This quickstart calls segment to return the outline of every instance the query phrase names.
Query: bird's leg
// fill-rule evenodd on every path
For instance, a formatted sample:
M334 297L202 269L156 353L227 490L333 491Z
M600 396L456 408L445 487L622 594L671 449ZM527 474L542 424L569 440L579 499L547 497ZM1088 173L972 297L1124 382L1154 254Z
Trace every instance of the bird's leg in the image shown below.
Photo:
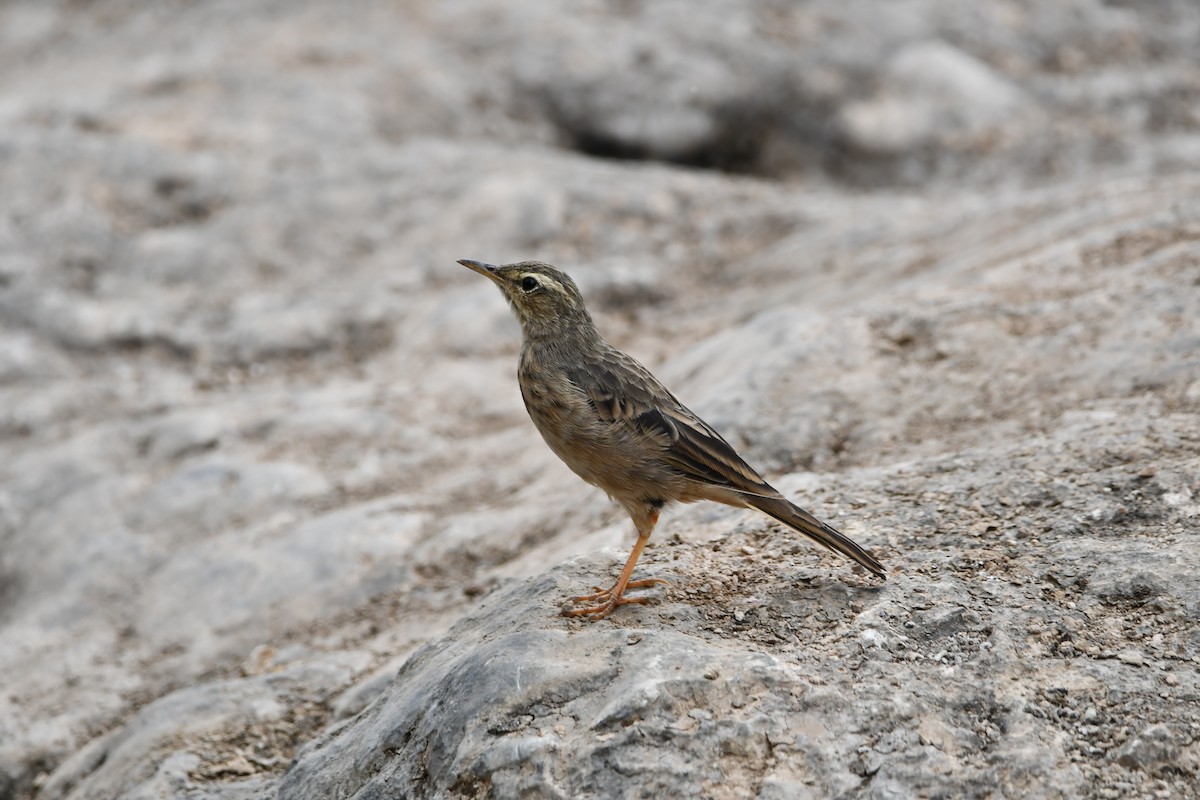
M592 605L563 611L565 616L590 616L595 619L602 619L619 605L645 603L649 599L645 597L623 597L625 589L656 584L660 579L648 579L631 582L630 577L644 547L649 538L649 534L640 535L617 581L610 589L598 591L592 594L577 596L570 599L574 603L596 603Z
M643 519L633 518L638 531L638 538L617 581L610 589L604 590L597 589L595 593L571 598L572 603L596 603L592 605L563 611L564 616L589 616L595 619L602 619L618 606L626 604L640 604L648 602L649 598L643 597L623 597L625 590L632 588L641 588L661 584L670 585L668 581L658 578L641 579L636 581L630 580L634 569L659 517L658 509L651 508Z

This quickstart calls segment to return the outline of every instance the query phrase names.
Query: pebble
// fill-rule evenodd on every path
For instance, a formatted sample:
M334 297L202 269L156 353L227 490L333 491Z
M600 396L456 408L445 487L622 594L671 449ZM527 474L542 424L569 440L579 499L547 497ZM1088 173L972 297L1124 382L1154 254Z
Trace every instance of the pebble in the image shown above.
M1117 659L1121 662L1129 665L1141 667L1146 665L1146 660L1144 656L1140 651L1132 650L1127 650L1117 654Z

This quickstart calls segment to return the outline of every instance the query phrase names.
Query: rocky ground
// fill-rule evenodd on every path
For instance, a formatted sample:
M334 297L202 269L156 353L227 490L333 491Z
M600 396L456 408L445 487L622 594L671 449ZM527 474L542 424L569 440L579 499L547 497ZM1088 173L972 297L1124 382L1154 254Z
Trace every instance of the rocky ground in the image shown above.
M1191 2L637 2L537 3L13 2L0 7L0 799L438 797L1200 797L1200 62L1200 10ZM597 624L558 616L564 597L613 578L633 539L627 518L553 459L526 418L513 377L519 332L497 291L454 260L550 260L575 274L607 338L643 360L789 495L878 553L891 572L883 585L753 513L702 504L666 513L640 569L675 584Z

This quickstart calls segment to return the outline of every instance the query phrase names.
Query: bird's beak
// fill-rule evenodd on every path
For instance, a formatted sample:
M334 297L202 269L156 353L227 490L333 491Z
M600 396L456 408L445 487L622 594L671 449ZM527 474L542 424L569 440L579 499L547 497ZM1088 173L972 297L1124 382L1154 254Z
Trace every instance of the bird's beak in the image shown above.
M468 268L489 278L495 282L500 284L500 279L496 272L497 266L484 262L467 259L459 259L458 263Z

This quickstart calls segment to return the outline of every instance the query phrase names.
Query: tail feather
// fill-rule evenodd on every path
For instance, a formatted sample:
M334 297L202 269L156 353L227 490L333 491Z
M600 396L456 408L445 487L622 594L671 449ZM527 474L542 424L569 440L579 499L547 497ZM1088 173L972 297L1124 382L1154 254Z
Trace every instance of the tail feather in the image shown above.
M879 577L885 577L885 569L874 555L843 534L782 497L774 498L758 496L744 496L747 505L760 511L801 533L829 549L837 552L855 561Z

